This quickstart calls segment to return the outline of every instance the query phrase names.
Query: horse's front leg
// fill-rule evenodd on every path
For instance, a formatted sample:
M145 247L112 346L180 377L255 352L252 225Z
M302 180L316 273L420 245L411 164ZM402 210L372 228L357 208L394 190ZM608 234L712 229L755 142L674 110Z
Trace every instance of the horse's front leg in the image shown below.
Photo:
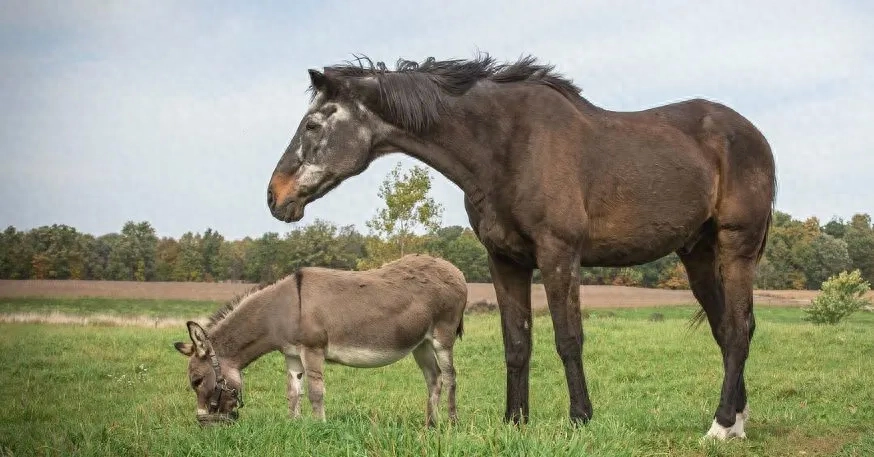
M587 388L582 361L583 336L579 294L580 285L579 268L579 248L551 238L538 248L538 261L553 323L556 349L564 366L569 393L571 422L584 423L591 419L593 412Z
M531 354L531 327L532 323L531 308L531 282L533 269L518 264L502 257L490 253L489 264L500 312L506 369L506 398L505 421L514 423L527 422L529 413L529 365Z
M303 347L301 351L301 358L302 364L307 376L307 389L308 397L313 411L313 415L317 420L325 421L324 398L324 390L323 371L325 355L323 348L313 348Z
M287 355L286 360L288 377L287 392L287 397L289 405L289 413L291 418L295 419L300 417L300 398L302 382L304 371L300 356L291 356Z

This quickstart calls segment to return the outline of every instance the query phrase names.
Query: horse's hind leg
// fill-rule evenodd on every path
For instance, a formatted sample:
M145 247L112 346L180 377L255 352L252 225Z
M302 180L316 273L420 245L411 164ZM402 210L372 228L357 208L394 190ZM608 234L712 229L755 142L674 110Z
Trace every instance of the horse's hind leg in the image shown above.
M432 343L426 339L418 346L413 351L414 359L421 370L424 376L428 393L428 399L426 409L426 426L435 426L437 419L437 412L439 405L439 401L441 390L439 379L440 375L440 370Z
M725 371L720 402L714 421L706 436L722 439L733 437L745 437L744 422L747 417L747 398L743 372L754 327L752 312L752 291L756 260L761 238L743 232L723 229L718 235L714 227L708 226L702 238L689 253L679 253L686 268L692 290L707 316L713 335L721 349Z

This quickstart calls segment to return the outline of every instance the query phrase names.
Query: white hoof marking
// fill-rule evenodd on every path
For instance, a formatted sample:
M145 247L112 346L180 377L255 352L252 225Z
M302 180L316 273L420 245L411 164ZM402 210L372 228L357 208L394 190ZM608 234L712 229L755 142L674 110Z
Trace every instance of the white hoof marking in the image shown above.
M745 418L744 417L744 413L736 413L736 422L730 427L723 427L714 419L710 429L702 439L714 439L724 441L730 438L738 438L742 439L746 438L744 427Z

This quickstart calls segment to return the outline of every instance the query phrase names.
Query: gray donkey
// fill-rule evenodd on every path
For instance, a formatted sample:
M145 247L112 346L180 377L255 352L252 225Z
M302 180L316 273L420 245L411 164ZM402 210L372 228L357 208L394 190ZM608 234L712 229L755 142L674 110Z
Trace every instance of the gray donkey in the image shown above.
M273 284L256 289L224 306L213 315L205 328L192 321L187 322L191 343L175 342L176 350L189 357L188 377L197 397L197 417L201 425L236 420L242 403L242 369L264 354L278 350L286 356L288 375L287 394L291 418L299 417L303 373L307 374L307 393L316 418L325 420L323 369L325 362L365 368L389 365L412 353L424 375L429 395L426 411L426 426L435 425L442 387L447 390L449 419L457 422L453 344L463 331L463 315L467 299L466 281L461 271L445 260L424 255L407 255L400 259L368 271L345 271L314 267L304 268Z

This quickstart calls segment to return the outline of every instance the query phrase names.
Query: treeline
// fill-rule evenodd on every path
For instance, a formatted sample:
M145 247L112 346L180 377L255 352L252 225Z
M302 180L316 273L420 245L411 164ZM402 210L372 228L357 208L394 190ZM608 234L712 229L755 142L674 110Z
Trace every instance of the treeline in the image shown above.
M95 237L64 225L43 226L24 232L9 226L0 236L0 279L78 279L156 281L220 281L271 282L305 266L319 266L349 270L369 268L411 252L429 253L445 258L460 268L471 283L491 281L485 250L470 229L457 226L439 228L426 235L406 235L396 239L361 234L352 226L339 227L326 221L317 221L282 234L268 232L260 237L228 240L215 230L207 229L202 233L187 232L179 238L159 237L148 222L127 222L120 232ZM823 225L814 217L801 222L784 213L776 211L769 235L769 242L759 269L757 287L769 289L818 289L825 278L844 270L859 269L866 280L874 284L874 227L868 214L856 214L848 221L836 219ZM581 277L584 284L605 284L669 288L688 288L685 272L676 255L672 254L654 262L630 268L583 268Z

